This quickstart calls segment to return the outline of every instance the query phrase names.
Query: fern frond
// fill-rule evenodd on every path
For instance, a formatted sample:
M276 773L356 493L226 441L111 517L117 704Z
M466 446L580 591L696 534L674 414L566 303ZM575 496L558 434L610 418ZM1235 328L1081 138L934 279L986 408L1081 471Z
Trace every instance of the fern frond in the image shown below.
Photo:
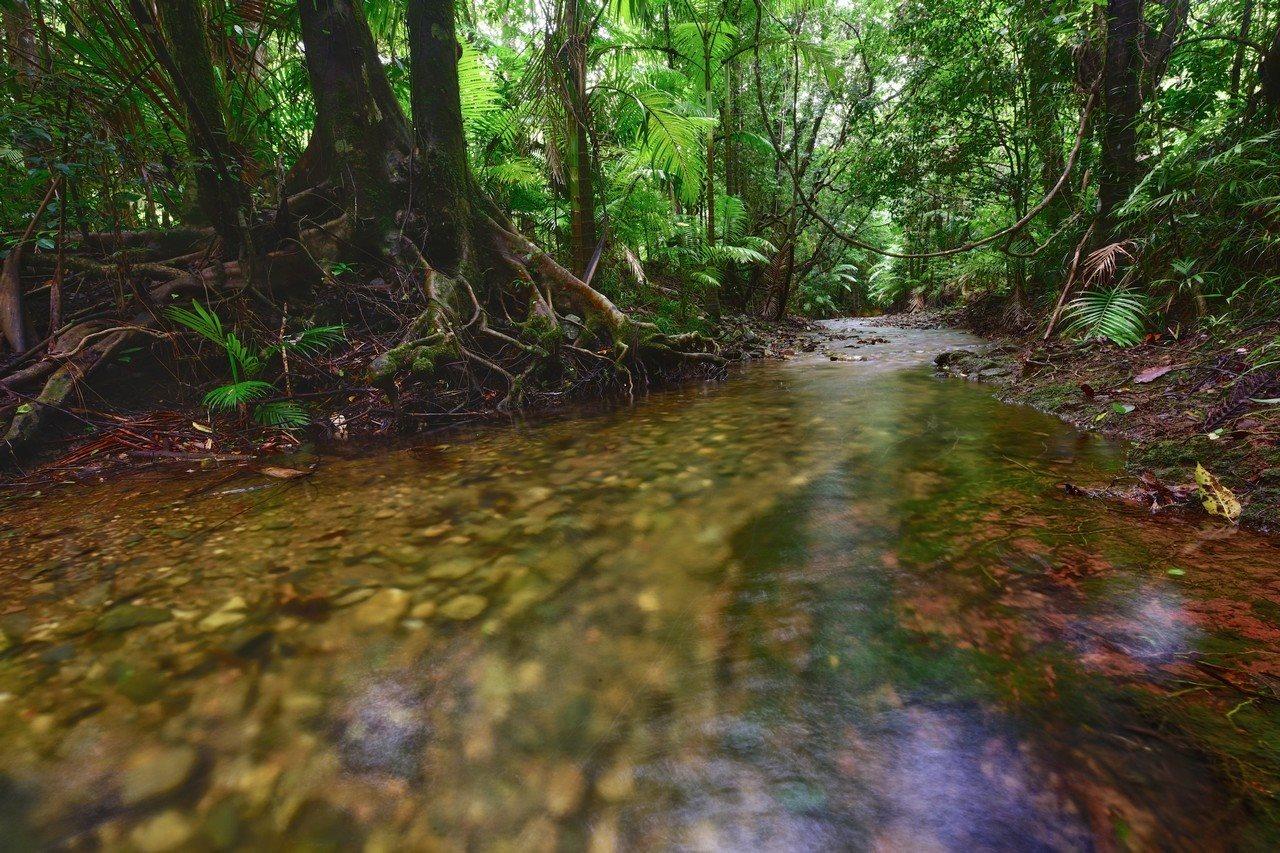
M718 244L707 248L706 253L708 260L714 263L750 263L767 264L769 259L756 250L746 246L736 246L728 244Z

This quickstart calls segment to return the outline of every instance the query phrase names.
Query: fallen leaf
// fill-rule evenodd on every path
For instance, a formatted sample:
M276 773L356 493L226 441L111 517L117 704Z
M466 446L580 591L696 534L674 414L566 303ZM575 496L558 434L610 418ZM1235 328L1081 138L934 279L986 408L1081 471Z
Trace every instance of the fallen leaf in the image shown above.
M1205 509L1212 515L1220 516L1234 522L1238 519L1242 511L1241 504L1231 491L1221 484L1218 479L1197 462L1195 477Z
M1149 368L1140 372L1134 377L1133 381L1138 384L1147 384L1163 376L1173 370L1173 367L1168 365Z
M192 421L192 427L201 432L209 434L213 433L213 429L207 425Z
M266 476L279 479L292 479L302 477L309 475L312 471L307 471L295 469L271 466L265 466L259 469L260 473Z

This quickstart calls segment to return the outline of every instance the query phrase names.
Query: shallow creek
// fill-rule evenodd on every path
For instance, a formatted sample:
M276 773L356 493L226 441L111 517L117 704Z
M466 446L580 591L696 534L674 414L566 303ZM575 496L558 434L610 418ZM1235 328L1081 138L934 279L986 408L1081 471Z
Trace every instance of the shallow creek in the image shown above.
M973 343L957 333L888 329L842 320L834 348L864 361L806 360L748 367L729 382L671 390L628 406L476 432L378 453L321 458L313 476L289 481L215 471L133 477L7 501L0 533L0 849L702 849L1274 849L1280 842L1280 629L1280 549L1274 541L1203 518L1159 518L1065 495L1058 482L1101 483L1119 474L1120 449L1031 410L998 403L981 387L934 377L927 363L939 350Z

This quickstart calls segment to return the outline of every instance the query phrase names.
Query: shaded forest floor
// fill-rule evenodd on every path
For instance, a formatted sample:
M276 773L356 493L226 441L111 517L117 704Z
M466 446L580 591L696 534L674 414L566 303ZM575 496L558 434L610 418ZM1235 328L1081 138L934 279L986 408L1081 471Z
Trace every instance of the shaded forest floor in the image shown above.
M311 426L300 431L263 427L246 416L211 415L199 400L208 383L206 366L189 357L171 358L162 353L126 352L83 389L77 401L61 411L56 434L30 462L3 475L9 487L32 492L54 482L97 479L146 468L189 469L198 466L256 467L276 477L305 475L313 447L384 440L396 436L453 431L481 423L557 412L588 403L626 399L628 390L583 376L527 395L517 412L501 409L501 395L451 387L447 382L413 383L410 393L395 394L360 380L376 348L374 341L354 338L340 350L328 356L308 376L298 375L296 396L306 401L313 417ZM666 375L638 378L629 395L634 397L685 382L722 380L735 362L782 358L814 348L811 323L794 317L774 324L743 315L726 315L707 330L728 365L696 366Z
M1280 322L1273 321L1248 327L1202 327L1177 336L1154 335L1138 346L1122 349L1109 344L1056 339L1046 342L1038 335L992 334L991 325L960 310L900 315L886 319L890 324L911 325L963 325L991 337L995 344L979 352L953 354L939 358L938 367L948 374L996 385L1003 400L1029 405L1062 418L1079 428L1131 442L1126 462L1127 476L1097 494L1149 506L1155 511L1180 504L1202 513L1193 487L1196 464L1201 464L1241 499L1243 523L1274 532L1280 529L1280 401Z

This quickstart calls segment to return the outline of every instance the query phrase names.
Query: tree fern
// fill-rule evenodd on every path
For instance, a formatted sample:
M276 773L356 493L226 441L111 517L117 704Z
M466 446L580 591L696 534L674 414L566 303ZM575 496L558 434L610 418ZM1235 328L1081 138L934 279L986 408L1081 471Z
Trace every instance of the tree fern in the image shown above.
M1105 338L1120 346L1131 346L1141 342L1145 328L1145 317L1148 307L1146 298L1122 285L1084 292L1065 306L1064 315L1067 321L1065 330L1068 335L1086 338Z

